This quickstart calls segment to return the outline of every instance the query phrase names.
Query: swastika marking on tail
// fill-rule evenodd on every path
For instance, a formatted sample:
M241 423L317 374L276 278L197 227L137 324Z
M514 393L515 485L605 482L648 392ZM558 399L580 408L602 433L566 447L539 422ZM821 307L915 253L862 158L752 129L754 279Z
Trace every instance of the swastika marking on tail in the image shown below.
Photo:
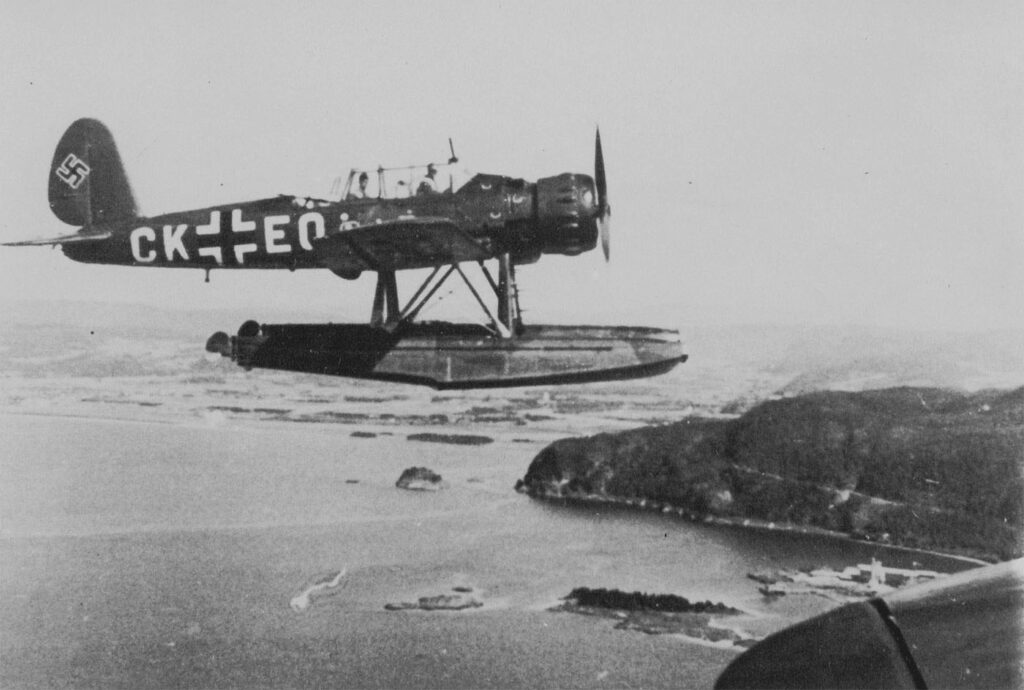
M55 174L72 189L77 189L90 173L90 167L73 153L69 153L59 167L55 169Z

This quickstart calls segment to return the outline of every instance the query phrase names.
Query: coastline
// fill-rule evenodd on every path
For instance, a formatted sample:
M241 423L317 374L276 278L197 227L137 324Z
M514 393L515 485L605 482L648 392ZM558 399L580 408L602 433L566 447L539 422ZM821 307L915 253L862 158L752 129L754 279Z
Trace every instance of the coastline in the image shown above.
M570 500L659 512L698 522L815 534L959 558L968 563L989 563L1018 557L1022 548L1024 484L1021 474L1024 449L1024 388L968 394L940 389L897 388L859 393L815 393L761 403L736 419L725 421L691 417L672 424L556 440L542 450L515 485L518 492L549 501Z
M957 561L972 566L987 566L992 562L960 554L919 548L861 538L850 534L814 526L761 520L756 518L745 518L699 514L682 507L654 500L595 495L535 494L517 485L515 490L532 498L553 504L559 503L583 507L601 506L630 511L660 514L694 523L769 532L784 532L823 537L863 545L877 545L889 550L901 551L910 554L919 554Z

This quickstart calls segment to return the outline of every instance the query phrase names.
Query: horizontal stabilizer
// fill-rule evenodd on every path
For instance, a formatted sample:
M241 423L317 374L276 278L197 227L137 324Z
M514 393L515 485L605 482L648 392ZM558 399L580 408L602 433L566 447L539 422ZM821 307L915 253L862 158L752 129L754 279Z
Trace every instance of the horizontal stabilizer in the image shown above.
M82 232L59 237L3 243L3 246L49 246L98 241L107 239L111 237L111 232L107 231L93 232Z
M339 231L314 242L314 249L320 264L340 274L356 274L365 270L373 271L414 269L461 262L484 260L492 256L481 245L447 218L409 218Z

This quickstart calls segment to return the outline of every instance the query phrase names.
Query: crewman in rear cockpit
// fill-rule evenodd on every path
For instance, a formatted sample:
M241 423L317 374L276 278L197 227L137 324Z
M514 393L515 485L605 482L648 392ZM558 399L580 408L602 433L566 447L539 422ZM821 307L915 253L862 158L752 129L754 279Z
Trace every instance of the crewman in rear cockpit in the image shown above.
M358 182L358 188L350 191L347 197L347 200L351 200L364 199L368 198L367 187L369 178L367 172L363 172L359 175Z
M435 177L437 173L436 167L432 164L428 164L425 177L421 180L417 186L416 191L416 196L437 193L438 189Z

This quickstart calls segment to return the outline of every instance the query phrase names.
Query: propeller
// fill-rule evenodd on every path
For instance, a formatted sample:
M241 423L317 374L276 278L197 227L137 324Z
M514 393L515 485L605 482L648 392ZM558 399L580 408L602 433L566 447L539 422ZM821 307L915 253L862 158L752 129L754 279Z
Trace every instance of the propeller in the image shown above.
M596 221L599 232L602 248L606 262L610 257L610 219L611 210L608 202L607 185L599 128L596 130L595 147L595 182L597 193L597 208L598 216Z

